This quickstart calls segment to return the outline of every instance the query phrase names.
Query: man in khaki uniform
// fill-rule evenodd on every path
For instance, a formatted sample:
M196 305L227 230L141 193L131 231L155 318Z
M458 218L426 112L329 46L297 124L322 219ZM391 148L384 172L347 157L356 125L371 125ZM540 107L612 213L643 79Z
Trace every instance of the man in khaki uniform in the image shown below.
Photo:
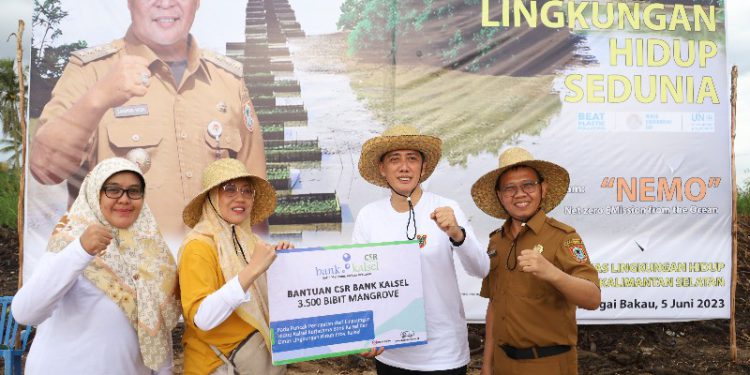
M262 137L257 118L242 78L242 64L236 61L199 48L197 41L189 33L200 2L196 0L145 1L128 0L132 23L124 38L107 44L74 52L40 117L40 126L33 140L30 157L32 175L43 184L55 184L67 179L70 194L74 199L84 175L102 159L114 156L126 157L138 163L145 172L147 190L146 198L163 232L179 235L184 231L180 212L189 199L200 191L201 170L217 158L233 157L244 162L252 174L266 177Z
M490 258L490 273L483 281L481 295L490 299L486 317L486 335L482 374L578 374L576 345L577 341L576 308L580 307L592 310L598 308L601 298L598 274L590 262L584 244L575 229L545 215L561 202L567 192L569 181L568 171L556 164L540 160L534 160L531 154L520 148L511 148L500 155L500 168L483 175L472 187L472 196L478 207L491 216L506 220L502 227L491 233L488 254Z

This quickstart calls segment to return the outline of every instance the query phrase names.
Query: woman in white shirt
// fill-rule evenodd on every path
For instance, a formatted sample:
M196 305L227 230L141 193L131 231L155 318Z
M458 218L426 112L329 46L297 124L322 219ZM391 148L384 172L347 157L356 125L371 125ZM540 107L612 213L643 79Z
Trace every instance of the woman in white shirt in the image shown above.
M14 318L25 325L39 325L26 362L25 374L169 374L172 370L172 347L171 330L176 325L180 312L176 297L177 274L174 260L158 229L155 219L144 202L144 177L136 164L121 158L110 158L99 163L83 181L79 195L55 228L45 253L30 280L19 290L12 303Z

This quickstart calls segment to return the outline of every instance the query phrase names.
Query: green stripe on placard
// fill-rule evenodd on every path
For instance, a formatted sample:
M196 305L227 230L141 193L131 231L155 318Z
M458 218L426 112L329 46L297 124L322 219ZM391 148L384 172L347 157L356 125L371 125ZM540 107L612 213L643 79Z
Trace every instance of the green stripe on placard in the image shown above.
M335 250L349 248L362 248L369 247L388 246L410 244L416 244L420 241L414 240L409 240L405 241L385 242L379 243L357 244L342 245L326 246L321 247L322 249L329 250Z
M300 362L310 361L319 359L335 357L361 353L370 351L370 347L365 347L365 348L339 352L331 353L326 353L313 356L292 359L280 361L274 361L272 365L285 365Z

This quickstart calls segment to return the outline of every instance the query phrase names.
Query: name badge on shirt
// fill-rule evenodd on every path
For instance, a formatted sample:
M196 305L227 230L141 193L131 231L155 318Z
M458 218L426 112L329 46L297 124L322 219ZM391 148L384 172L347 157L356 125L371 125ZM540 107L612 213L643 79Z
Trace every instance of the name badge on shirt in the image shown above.
M146 104L141 104L137 105L134 105L115 107L114 106L113 111L115 118L123 118L139 116L144 116L149 114L148 105Z

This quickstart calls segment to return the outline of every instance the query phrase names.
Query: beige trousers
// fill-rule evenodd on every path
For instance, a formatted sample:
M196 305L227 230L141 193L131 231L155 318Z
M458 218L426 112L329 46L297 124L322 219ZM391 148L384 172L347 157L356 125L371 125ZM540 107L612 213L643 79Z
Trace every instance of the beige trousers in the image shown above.
M211 374L216 375L282 375L286 374L286 366L273 366L271 356L266 347L263 338L261 334L253 334L227 357L213 347L224 363Z

